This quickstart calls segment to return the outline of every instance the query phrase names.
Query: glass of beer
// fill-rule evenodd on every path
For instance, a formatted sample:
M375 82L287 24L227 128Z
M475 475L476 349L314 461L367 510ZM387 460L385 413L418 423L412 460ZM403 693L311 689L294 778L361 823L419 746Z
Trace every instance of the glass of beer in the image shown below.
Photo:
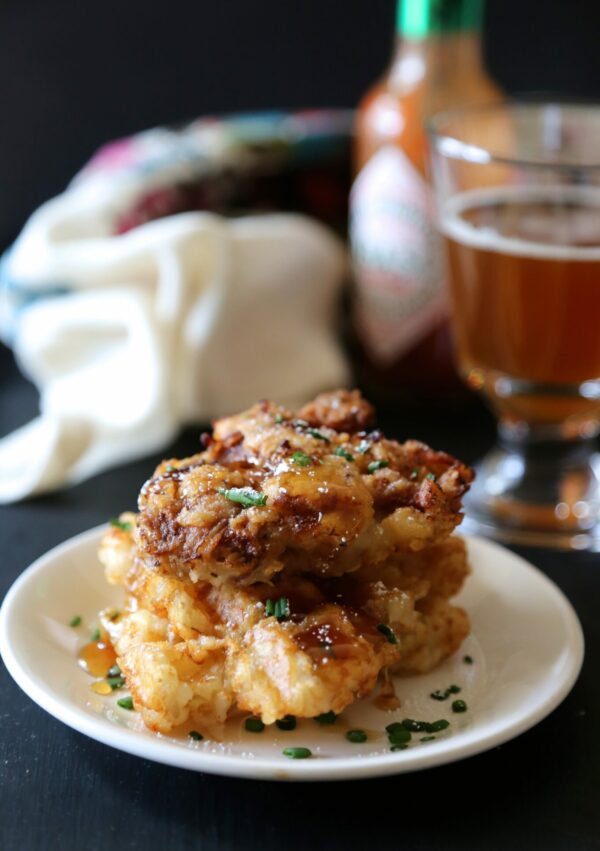
M430 123L432 169L439 228L443 236L456 356L462 376L471 387L483 393L499 421L497 446L478 464L476 482L466 503L466 529L516 543L600 550L600 460L596 438L600 429L600 105L539 102L509 102L483 107L458 109L435 116Z

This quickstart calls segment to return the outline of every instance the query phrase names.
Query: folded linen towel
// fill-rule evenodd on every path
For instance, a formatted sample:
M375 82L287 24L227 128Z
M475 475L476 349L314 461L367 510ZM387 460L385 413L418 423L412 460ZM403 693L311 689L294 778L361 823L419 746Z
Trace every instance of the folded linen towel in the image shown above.
M346 383L347 367L333 331L335 306L347 265L343 245L327 227L298 214L272 214L229 219L208 212L187 212L144 223L119 235L122 218L151 189L173 185L174 171L180 180L190 165L172 158L173 134L161 150L162 130L145 133L154 159L152 168L124 167L121 159L118 168L87 167L63 194L38 209L3 262L0 278L0 336L12 346L19 366L40 390L40 417L0 441L0 502L13 501L79 481L113 465L156 451L173 439L182 424L208 421L266 396L294 406L321 389Z

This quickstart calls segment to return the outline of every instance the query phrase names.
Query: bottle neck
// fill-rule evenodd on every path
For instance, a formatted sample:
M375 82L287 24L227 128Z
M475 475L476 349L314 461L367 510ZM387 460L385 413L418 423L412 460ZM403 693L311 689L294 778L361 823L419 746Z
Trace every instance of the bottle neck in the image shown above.
M389 79L392 89L406 90L422 83L427 85L427 102L423 107L427 114L457 102L473 99L486 100L487 91L480 92L482 79L488 79L484 67L482 52L481 25L484 0L400 0L398 7L398 26L396 46Z
M455 33L480 32L482 27L483 11L483 0L398 0L397 11L397 34L405 39L418 41L434 35Z

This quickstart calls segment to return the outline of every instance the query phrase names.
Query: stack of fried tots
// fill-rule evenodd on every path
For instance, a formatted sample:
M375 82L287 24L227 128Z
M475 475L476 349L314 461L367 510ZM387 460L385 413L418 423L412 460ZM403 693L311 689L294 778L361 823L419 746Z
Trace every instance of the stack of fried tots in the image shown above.
M204 451L187 459L164 461L141 491L138 515L123 514L121 526L106 533L99 552L108 581L126 588L126 604L118 617L106 612L101 620L114 645L121 669L146 725L165 734L187 722L209 737L220 738L225 719L234 711L250 712L268 724L286 715L312 717L331 711L338 713L356 699L371 692L383 670L411 674L428 671L458 648L470 629L465 611L448 603L468 574L464 543L450 534L460 521L460 500L472 478L471 470L448 455L411 440L401 445L372 429L373 409L355 390L321 395L296 414L266 401L241 414L215 422L213 436L203 435Z

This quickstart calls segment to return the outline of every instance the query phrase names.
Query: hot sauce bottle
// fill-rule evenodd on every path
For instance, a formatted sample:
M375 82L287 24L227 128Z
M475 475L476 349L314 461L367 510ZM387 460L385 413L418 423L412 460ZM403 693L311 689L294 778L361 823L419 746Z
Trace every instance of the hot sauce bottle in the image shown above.
M426 177L428 152L425 125L426 118L439 110L467 103L483 103L499 99L502 95L483 67L481 31L484 0L399 0L397 12L397 39L392 61L382 78L367 93L358 108L356 124L355 167L357 174L350 196L350 236L354 273L353 321L357 346L357 370L362 383L380 400L407 400L445 398L461 390L454 366L448 321L440 239L434 227L431 191Z

